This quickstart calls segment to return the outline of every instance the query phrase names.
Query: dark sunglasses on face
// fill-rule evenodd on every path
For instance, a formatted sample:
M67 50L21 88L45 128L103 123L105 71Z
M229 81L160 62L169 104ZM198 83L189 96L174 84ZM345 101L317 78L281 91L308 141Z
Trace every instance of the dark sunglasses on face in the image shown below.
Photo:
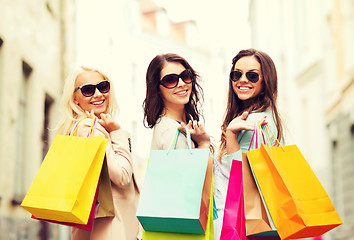
M246 77L250 82L254 83L258 82L259 78L259 74L256 72L250 71L245 73ZM243 73L241 71L237 70L238 71L232 71L230 74L230 79L235 82L237 81L242 77Z
M187 69L179 74L170 74L166 75L160 80L160 84L166 88L170 89L174 88L178 85L179 81L179 79L182 79L183 82L187 84L189 84L193 82L195 77L194 76L191 70Z
M104 81L102 81L96 85L89 84L81 86L82 87L78 87L73 91L75 92L80 89L82 94L86 97L90 97L93 96L96 90L96 88L103 94L108 93L110 89L110 82L106 80Z

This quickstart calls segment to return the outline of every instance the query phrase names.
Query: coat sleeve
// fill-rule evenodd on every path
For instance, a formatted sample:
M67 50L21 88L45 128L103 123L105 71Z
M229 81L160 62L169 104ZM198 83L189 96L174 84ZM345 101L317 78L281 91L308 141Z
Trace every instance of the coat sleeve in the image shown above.
M116 185L121 188L125 188L126 186L130 185L133 180L133 163L131 153L130 139L130 135L127 131L123 130L118 130L108 133L99 123L94 130L92 136L104 136L108 141L106 152L106 156L108 168L109 175L112 182ZM89 132L91 127L92 119L85 119L80 124L76 135L86 137Z

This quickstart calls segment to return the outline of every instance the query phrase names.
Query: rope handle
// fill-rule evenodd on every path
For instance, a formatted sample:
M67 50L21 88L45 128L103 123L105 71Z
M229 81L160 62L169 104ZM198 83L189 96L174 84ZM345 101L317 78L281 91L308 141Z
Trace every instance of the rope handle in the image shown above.
M92 123L91 124L90 131L88 132L87 137L90 137L92 135L97 123L97 119L99 119L95 116L93 119ZM75 136L78 129L79 124L85 119L89 118L87 117L85 117L79 121L75 124L75 126L74 130L70 136Z
M260 128L261 131L263 136L267 136L265 138L267 141L268 146L271 147L274 145L271 142L271 137L269 133L270 131L272 135L278 144L282 149L284 152L285 150L284 148L277 138L273 132L270 128L268 124L265 124L267 125L263 125L265 126L266 134L264 132L262 128ZM260 125L260 122L258 122L258 125Z
M269 137L268 129L270 131L273 136L280 147L281 147L284 152L286 150L284 149L282 144L281 144L277 138L268 125L265 125L265 128L267 132L267 133Z
M272 135L275 139L278 144L282 149L284 152L285 150L282 145L277 138L270 128L268 124L264 125L265 131L263 130L259 120L255 125L254 131L248 148L248 152L250 150L253 142L255 139L255 149L257 149L259 144L259 143L263 142L264 144L269 146L272 147L273 145L271 142L271 138L269 133L270 131ZM263 141L260 140L264 139L263 140Z
M177 128L175 136L172 141L169 148L167 149L169 150L168 152L169 154L170 150L175 150L178 138L180 134L180 130ZM192 152L192 148L191 139L190 130L186 127L188 126L185 126L186 136L187 140L188 148L190 151L191 154Z
M248 148L248 152L250 150L253 143L255 144L254 149L257 149L259 147L259 143L262 142L261 139L261 133L259 129L260 128L258 124L256 123L255 123L252 137L251 138L250 143ZM265 143L265 139L263 135L263 143Z

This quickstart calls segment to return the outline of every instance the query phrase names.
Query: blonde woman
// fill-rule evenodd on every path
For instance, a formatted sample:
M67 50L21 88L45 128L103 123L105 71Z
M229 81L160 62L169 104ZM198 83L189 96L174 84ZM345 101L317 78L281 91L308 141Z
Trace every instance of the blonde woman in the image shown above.
M98 117L98 123L92 135L93 136L103 136L109 141L106 150L106 156L111 185L115 217L110 217L96 218L94 221L92 232L76 228L72 228L72 240L101 240L118 239L137 240L139 233L139 223L135 215L139 196L139 191L134 176L130 145L130 136L128 132L124 131L118 123L112 118L118 109L112 88L112 82L100 70L84 67L80 67L71 74L66 80L62 100L62 104L64 111L64 115L57 132L59 134L69 135L72 131L77 122L88 116L89 118L82 120L79 125L76 136L86 137L90 129L93 117Z

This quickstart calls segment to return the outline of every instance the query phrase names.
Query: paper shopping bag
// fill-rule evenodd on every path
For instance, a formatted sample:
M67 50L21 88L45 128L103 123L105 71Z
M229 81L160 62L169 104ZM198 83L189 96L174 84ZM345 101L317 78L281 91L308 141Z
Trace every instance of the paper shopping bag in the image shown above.
M87 224L91 210L101 170L104 159L107 141L103 136L93 137L82 137L57 135L54 140L21 205L24 208L37 218L65 222L80 224Z
M181 233L161 232L143 231L143 239L146 240L214 240L214 235L213 214L213 203L212 205L213 197L212 184L211 182L210 200L209 204L208 217L206 229L204 234Z
M95 197L93 202L91 210L87 224L81 224L66 222L62 222L51 220L39 219L32 215L31 218L52 223L78 228L90 231L92 230L93 223L95 218L106 217L114 216L114 211L112 195L111 190L111 184L108 173L107 162L105 158L102 168L99 182L99 186L96 191Z
M243 181L244 197L244 201L246 233L247 236L272 236L276 237L278 234L274 226L272 229L272 223L268 217L266 207L258 190L257 185L252 174L247 157L246 153L243 153L242 156L243 157L242 162Z
M111 186L111 182L108 171L108 167L106 157L103 163L103 164L99 181L99 189L97 203L98 201L97 212L95 218L97 218L115 216Z
M244 202L243 195L242 162L237 160L233 160L231 164L231 168L228 186L225 204L223 222L221 233L220 240L247 240L246 236L245 227Z
M209 149L191 149L189 132L187 130L187 139L189 143L189 149L152 150L149 160L141 193L137 211L137 216L145 231L151 231L204 234L207 224L210 194L212 171L212 158L209 158ZM174 147L179 134L178 130L174 142Z
M296 145L276 147L271 147L262 143L259 149L248 151L247 155L272 218L281 239L289 239L311 237L318 236L342 224L342 222L326 192Z
M51 220L41 219L37 218L33 215L32 214L31 218L34 219L47 222L52 223L58 224L66 226L79 228L84 230L91 231L92 229L93 224L94 220L97 210L98 204L97 199L98 201L98 187L96 191L96 192L92 206L87 224L79 224L67 222L62 222Z

